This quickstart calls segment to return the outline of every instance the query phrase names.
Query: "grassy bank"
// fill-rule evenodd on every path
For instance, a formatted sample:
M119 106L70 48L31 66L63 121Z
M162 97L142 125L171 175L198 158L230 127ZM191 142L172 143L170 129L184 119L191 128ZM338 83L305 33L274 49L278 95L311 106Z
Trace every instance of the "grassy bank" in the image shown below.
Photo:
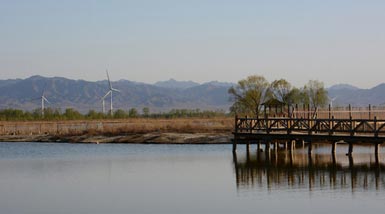
M104 120L87 120L39 121L5 121L0 122L0 135L39 135L43 134L54 135L81 135L85 134L90 135L117 135L131 133L167 132L184 133L224 133L231 132L233 128L233 118L227 117L223 117L221 118L186 118L164 119L152 119L140 118L126 119Z
M40 121L27 122L15 121L0 122L0 141L7 142L15 141L16 142L60 142L95 143L158 143L169 144L180 143L184 144L197 143L230 143L231 133L233 129L233 118L224 117L222 118L186 118L164 119L146 119L142 118L128 119L102 120Z

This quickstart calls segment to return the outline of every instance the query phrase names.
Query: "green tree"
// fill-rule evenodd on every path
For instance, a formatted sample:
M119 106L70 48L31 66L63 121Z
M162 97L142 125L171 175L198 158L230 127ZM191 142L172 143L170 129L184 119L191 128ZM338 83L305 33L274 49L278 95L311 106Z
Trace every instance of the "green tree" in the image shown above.
M38 109L34 109L31 114L32 114L32 116L34 120L38 120L41 119L41 109L37 108Z
M74 119L82 119L83 117L83 115L76 110L72 108L67 108L64 113L63 115L65 119L73 120Z
M297 88L292 86L289 82L284 79L279 79L281 80L276 80L271 83L267 94L268 98L267 102L276 105L289 105L300 104L301 102L301 91Z
M144 107L142 110L143 115L144 117L148 117L150 113L150 109L148 107Z
M45 108L44 111L44 118L42 118L46 120L50 120L54 119L54 113L55 113L54 109L50 108Z
M315 80L311 80L305 85L304 90L307 95L309 100L309 104L314 108L320 107L324 107L326 105L328 100L326 88L325 90L324 85L322 82Z
M269 89L269 84L266 79L262 76L256 75L252 75L238 82L237 85L231 87L228 92L231 96L231 100L235 102L230 109L231 110L236 113L249 113L254 115L258 115L261 109L261 105L266 101L266 94L268 87Z
M283 104L288 104L288 100L290 92L292 89L292 87L290 83L284 79L279 79L281 80L276 80L271 83L270 86L268 95L270 99L274 99Z
M328 98L326 88L325 90L324 85L322 82L315 80L311 80L304 86L303 91L303 98L314 110L313 117L315 117L319 107L324 107L328 102Z
M85 116L89 119L103 119L105 116L106 115L101 112L98 112L94 110L89 110L89 111Z
M1 120L21 120L25 119L25 116L23 111L18 109L6 109L2 110L0 114L1 114Z
M138 112L136 108L131 108L128 113L128 115L131 119L132 118L138 117Z
M301 90L295 87L293 87L289 93L287 99L287 103L296 104L301 104L302 102L301 94Z
M121 119L126 118L130 115L128 114L127 113L127 112L121 109L119 109L115 111L114 114L114 118L119 118Z
M53 111L53 119L61 119L62 117L61 110L57 108Z

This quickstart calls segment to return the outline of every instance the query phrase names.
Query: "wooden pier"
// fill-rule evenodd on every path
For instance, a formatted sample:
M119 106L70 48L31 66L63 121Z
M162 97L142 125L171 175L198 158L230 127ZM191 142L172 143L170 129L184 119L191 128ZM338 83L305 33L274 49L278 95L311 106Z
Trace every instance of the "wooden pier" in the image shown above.
M353 119L351 116L347 119L337 119L329 113L329 118L293 117L270 117L266 115L262 117L251 118L247 117L235 117L235 123L233 147L235 153L238 143L247 144L257 144L259 150L262 143L266 149L270 148L270 143L276 148L282 145L289 150L295 149L295 144L308 144L308 153L312 154L312 143L321 142L327 142L331 144L331 152L335 154L337 142L350 144L347 154L351 155L353 152L353 146L358 143L371 145L375 145L375 154L378 155L380 146L385 140L385 119L378 119L375 115L372 119L369 115L368 119Z

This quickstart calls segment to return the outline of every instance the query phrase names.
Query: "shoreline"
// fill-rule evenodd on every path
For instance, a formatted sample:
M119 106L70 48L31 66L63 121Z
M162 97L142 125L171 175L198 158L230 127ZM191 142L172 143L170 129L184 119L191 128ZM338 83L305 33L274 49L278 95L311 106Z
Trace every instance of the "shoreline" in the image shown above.
M46 143L50 142L55 143L86 143L92 144L111 143L134 144L230 144L233 137L232 133L188 133L166 132L151 132L149 133L133 133L117 135L69 135L30 135L4 135L0 136L0 142L39 142Z
M233 137L232 133L234 119L229 117L224 118L185 118L163 119L140 118L123 120L118 119L108 120L84 120L62 121L0 121L0 142L47 142L70 143L134 143L175 144L229 144Z

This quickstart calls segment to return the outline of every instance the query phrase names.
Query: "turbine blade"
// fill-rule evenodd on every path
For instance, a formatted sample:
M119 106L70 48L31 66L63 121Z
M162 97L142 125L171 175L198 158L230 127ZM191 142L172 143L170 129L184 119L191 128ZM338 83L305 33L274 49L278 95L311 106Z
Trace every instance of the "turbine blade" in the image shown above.
M106 70L106 72L108 80L110 91L112 88L112 86L109 75L108 70Z
M120 90L114 88L111 89L112 91L121 92Z
M100 99L104 100L112 91L110 90Z
M48 103L50 103L46 97L42 96L42 99Z
M44 96L47 88L48 83L46 82L45 82L42 92L41 96Z

